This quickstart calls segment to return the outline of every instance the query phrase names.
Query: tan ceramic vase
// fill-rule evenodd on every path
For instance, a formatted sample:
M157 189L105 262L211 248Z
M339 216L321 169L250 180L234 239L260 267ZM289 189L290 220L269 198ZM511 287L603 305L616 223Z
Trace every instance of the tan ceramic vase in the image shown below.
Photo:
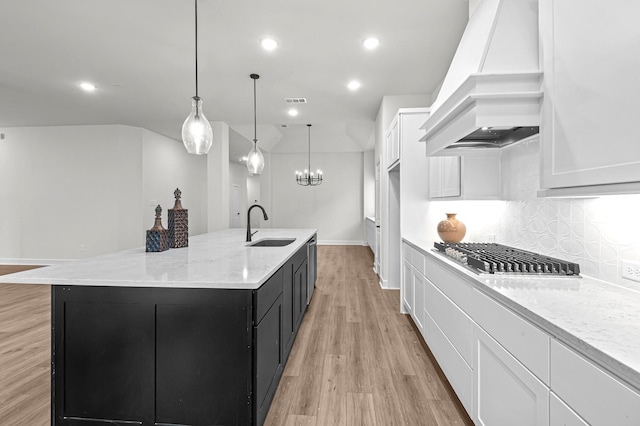
M458 220L455 213L446 213L447 219L443 220L438 223L437 230L438 234L443 242L456 243L461 241L464 237L466 232L466 228L465 224Z

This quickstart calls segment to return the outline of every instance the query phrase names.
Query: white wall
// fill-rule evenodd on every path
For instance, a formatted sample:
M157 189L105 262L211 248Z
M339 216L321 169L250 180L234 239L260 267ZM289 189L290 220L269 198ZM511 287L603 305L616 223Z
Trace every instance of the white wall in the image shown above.
M203 189L206 184L206 159L188 156L180 143L138 128L114 125L110 126L72 126L13 128L2 129L7 138L0 143L0 259L40 263L65 259L76 259L145 245L145 230L153 226L154 206L147 205L151 198L163 205L163 223L167 227L167 209L173 206L173 192L178 185L183 191L185 208L189 208L191 234L204 232L206 223L206 195Z
M363 152L343 152L341 153L312 153L312 167L323 170L325 182L315 187L302 187L296 183L294 171L307 167L307 154L271 153L271 211L268 210L271 226L275 228L317 228L319 242L341 244L362 244L366 241L363 216Z
M177 187L182 191L182 207L188 210L189 218L189 235L193 236L207 232L207 217L206 204L207 178L206 168L207 164L206 156L191 155L187 153L182 143L146 130L141 129L142 139L142 198L144 209L143 223L144 231L140 241L146 241L146 229L152 228L154 221L156 204L160 204L163 209L163 225L168 228L168 209L172 209L175 202L174 192Z
M240 213L240 227L246 226L246 217L248 206L248 170L244 163L238 164L230 162L229 170L230 174L230 186L238 185L240 201L239 205ZM230 222L229 226L231 227L233 218L232 202L230 200L229 208L230 218Z
M375 154L374 150L363 151L363 211L364 217L375 217Z
M225 122L212 122L214 140L212 148L206 156L207 166L207 193L206 197L207 201L207 231L210 232L229 228L229 214L230 194L229 171L229 127Z

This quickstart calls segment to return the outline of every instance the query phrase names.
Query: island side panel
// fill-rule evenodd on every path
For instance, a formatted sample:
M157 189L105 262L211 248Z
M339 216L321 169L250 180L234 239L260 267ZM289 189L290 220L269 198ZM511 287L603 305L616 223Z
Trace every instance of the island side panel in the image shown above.
M251 291L235 290L70 286L53 286L53 313L52 424L57 425L81 424L90 419L109 421L134 421L143 424L212 424L245 425L251 423L250 399L252 382L251 347L252 302Z

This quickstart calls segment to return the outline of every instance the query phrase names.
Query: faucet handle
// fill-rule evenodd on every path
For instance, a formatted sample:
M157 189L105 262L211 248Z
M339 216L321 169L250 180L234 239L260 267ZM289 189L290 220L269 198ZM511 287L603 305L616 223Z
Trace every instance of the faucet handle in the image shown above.
M253 232L252 231L251 236L255 235L258 231L259 230L257 230Z

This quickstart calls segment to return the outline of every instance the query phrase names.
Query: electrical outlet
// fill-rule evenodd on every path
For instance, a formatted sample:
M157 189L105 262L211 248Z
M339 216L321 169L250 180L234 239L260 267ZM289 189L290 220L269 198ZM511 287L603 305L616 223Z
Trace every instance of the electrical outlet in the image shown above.
M640 282L640 263L636 263L623 260L621 264L622 268L622 277L627 279Z
M81 244L79 250L80 248L80 252L84 252L86 251L86 247L85 244Z
M149 199L148 202L148 206L151 206L156 207L157 205L157 201L154 199Z

